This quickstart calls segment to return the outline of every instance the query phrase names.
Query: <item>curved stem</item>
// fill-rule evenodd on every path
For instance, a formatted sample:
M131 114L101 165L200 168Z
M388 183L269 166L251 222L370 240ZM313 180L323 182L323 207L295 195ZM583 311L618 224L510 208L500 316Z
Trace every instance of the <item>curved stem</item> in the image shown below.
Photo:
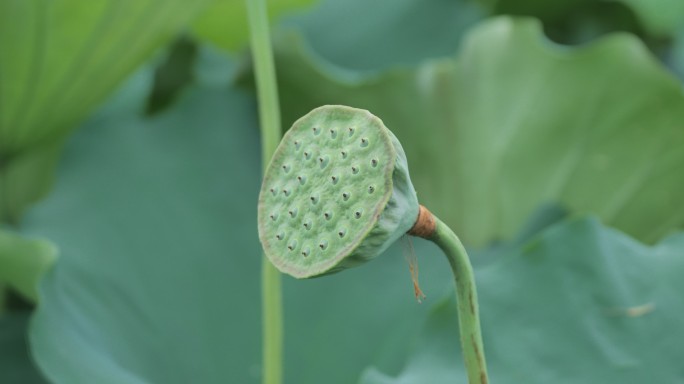
M484 350L481 334L476 286L472 267L465 249L459 239L449 227L433 215L435 226L431 235L425 237L442 249L448 260L454 276L457 296L457 305L460 335L464 359L469 383L487 384L488 380Z
M245 0L247 7L256 80L262 143L262 165L265 170L281 138L281 124L274 62L271 48L269 24L265 0ZM277 270L266 258L262 256L262 272L261 276L262 290L262 304L263 384L282 384L283 324L281 282L281 275Z

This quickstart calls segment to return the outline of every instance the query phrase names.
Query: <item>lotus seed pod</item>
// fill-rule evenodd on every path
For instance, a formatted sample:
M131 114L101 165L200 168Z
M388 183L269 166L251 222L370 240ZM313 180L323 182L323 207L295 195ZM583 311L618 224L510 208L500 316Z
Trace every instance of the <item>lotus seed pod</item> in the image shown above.
M362 263L376 257L412 227L418 215L419 207L415 191L410 180L405 153L395 136L386 128L381 120L367 111L344 106L325 106L315 109L297 121L285 135L274 154L265 174L259 198L258 213L259 236L266 255L279 270L298 278L308 278L336 272Z

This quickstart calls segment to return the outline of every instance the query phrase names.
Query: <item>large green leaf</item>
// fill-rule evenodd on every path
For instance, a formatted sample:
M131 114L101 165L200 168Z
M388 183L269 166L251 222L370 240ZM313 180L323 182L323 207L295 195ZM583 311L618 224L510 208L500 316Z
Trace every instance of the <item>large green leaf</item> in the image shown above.
M13 152L51 137L57 137L82 119L128 75L157 49L175 35L181 27L206 5L207 0L196 1L189 5L186 1L148 0L99 0L83 2L79 0L33 1L1 0L0 5L0 77L3 85L0 89L0 153Z
M676 29L684 24L684 2L677 0L564 0L556 1L534 0L479 0L483 3L489 5L492 11L499 14L508 14L532 16L542 19L548 27L554 29L562 25L567 29L583 30L592 29L599 31L603 29L626 28L634 30L642 30L634 24L632 20L635 16L650 34L658 36L666 36L672 34Z
M54 193L26 216L25 231L47 237L60 245L61 257L43 281L41 301L31 328L32 351L45 374L55 383L258 383L260 362L259 277L261 254L256 228L256 204L260 179L259 148L254 101L246 95L221 87L192 87L172 107L149 119L130 112L115 113L108 109L106 119L98 115L68 145ZM362 268L327 278L303 281L285 278L286 352L286 382L346 384L357 380L362 369L372 362L391 372L400 367L419 323L430 307L415 304L409 273L399 248L393 248L384 256ZM421 258L422 285L429 297L442 295L450 281L445 260L427 251L425 242L416 242L416 252Z
M485 16L484 11L476 4L469 0L344 0L323 0L319 6L309 12L292 18L283 23L285 27L297 27L314 50L327 60L346 69L356 71L376 71L400 65L413 65L427 58L448 56L454 53L459 45L464 32Z
M603 220L641 239L652 242L684 221L681 191L684 187L684 129L679 123L684 120L684 96L679 82L659 65L636 38L619 33L583 47L571 49L553 45L544 39L538 22L526 19L497 18L471 31L457 60L446 59L424 64L414 69L395 70L382 75L346 78L291 38L281 43L277 52L279 81L286 124L320 104L344 104L368 109L382 118L404 144L419 198L452 225L467 243L478 244L511 236L535 207L544 202L559 201L575 211L596 212Z
M82 120L124 79L162 45L175 35L197 12L205 7L209 0L200 0L189 3L181 0L40 0L34 1L0 0L0 105L0 221L18 221L25 207L45 194L52 182L53 169L61 149L62 137Z
M654 34L665 35L671 34L684 25L684 2L677 0L619 0L631 6L641 18L643 22Z
M648 247L612 229L606 228L593 219L581 219L562 223L553 227L517 250L501 255L498 261L477 271L483 331L491 381L497 383L635 383L681 383L684 376L684 354L680 342L684 336L684 304L680 298L684 285L684 232L673 235L654 247ZM427 323L417 350L400 375L392 378L372 368L361 381L365 384L419 384L465 383L465 374L460 358L454 296L436 306Z

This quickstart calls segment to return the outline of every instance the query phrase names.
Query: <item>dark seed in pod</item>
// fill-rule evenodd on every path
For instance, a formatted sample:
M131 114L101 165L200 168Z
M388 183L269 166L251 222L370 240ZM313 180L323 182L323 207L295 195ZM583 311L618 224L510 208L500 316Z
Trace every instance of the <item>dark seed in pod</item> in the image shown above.
M345 236L345 232L343 231L339 231L338 234L339 237L342 238Z
M347 152L343 151L341 151L342 158L345 159L347 156Z
M368 190L370 194L374 193L375 189L375 187L371 186L369 186Z
M349 136L352 136L354 133L354 128L350 127L348 128L349 132Z
M332 216L332 214L328 212L326 212L325 211L324 216L326 220L330 220L330 219Z
M362 212L360 211L356 211L355 214L354 213L356 219L358 219L362 216Z
M371 161L371 165L374 167L376 167L378 163L378 160L376 159L372 159Z
M294 250L296 248L297 244L297 240L295 240L291 242L287 247L290 251Z
M345 192L342 194L343 200L347 201L349 199L350 195L350 193L346 192Z
M369 143L367 138L362 138L361 141L361 146L364 147L368 146Z
M357 174L359 171L360 170L356 167L352 166L352 172L353 174Z

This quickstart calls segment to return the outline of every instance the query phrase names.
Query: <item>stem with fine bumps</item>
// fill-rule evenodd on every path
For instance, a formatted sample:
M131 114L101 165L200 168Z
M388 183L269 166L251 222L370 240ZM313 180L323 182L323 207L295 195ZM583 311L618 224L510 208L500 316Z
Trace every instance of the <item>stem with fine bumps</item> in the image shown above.
M480 325L476 287L473 270L467 252L459 239L450 228L428 210L421 205L418 219L415 226L410 230L409 234L422 237L433 242L442 249L448 259L455 280L457 299L457 309L461 343L469 384L486 384L488 380L485 357Z
M281 138L281 124L274 62L271 48L270 31L266 4L266 0L245 0L247 7L256 80L262 143L262 165L265 170ZM263 380L263 384L282 384L283 368L282 364L283 344L283 324L281 282L280 272L263 256L262 261L262 306Z

